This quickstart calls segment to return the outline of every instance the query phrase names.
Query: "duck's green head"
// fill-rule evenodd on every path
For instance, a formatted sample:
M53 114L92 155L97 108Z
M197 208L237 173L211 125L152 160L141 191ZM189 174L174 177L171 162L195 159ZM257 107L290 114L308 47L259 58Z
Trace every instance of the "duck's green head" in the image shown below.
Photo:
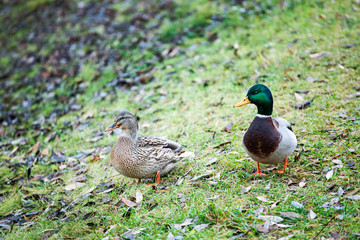
M258 109L258 114L266 115L270 115L272 114L273 106L273 100L271 92L265 85L260 84L256 84L249 89L247 95L241 102L237 103L234 107L240 107L245 105L251 103L256 105Z

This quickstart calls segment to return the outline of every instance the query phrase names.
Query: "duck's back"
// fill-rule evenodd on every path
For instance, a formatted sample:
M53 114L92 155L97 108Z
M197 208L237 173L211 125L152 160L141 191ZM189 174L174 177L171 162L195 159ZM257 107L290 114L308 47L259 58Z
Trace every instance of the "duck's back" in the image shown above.
M181 160L180 156L181 152L175 152L171 149L167 147L159 146L152 146L148 144L140 144L136 139L135 143L130 137L121 136L114 145L110 155L111 163L118 172L123 175L128 177L135 178L144 178L153 177L157 171L161 171L161 175L163 175L170 171L177 163L177 162Z

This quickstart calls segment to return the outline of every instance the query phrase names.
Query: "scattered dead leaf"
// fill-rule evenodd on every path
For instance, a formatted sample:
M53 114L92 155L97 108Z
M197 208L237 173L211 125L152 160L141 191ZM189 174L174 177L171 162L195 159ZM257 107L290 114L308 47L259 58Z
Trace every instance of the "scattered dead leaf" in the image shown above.
M314 101L312 100L308 100L310 101L306 101L300 104L296 105L292 106L296 109L302 110L310 107L312 102Z
M199 224L201 225L196 225L194 228L195 231L201 231L205 229L205 228L209 226L209 224Z
M360 200L360 195L354 195L350 196L347 196L346 198L354 200Z
M84 184L86 183L77 182L75 183L70 184L65 187L65 190L70 191L74 190L78 188L80 188L86 185Z
M328 181L331 177L332 178L334 172L335 171L331 170L327 172L326 175L326 179L328 179Z
M300 203L296 201L291 201L291 205L296 208L304 208L304 206Z
M43 152L42 150L41 155L46 156L48 156L50 152L49 151L48 149L43 149Z
M353 191L345 195L345 197L351 196L357 193L360 189L360 188L355 188Z
M229 142L224 142L214 147L215 148L219 148L226 145L231 143L231 141L227 141Z
M294 95L297 102L304 102L305 100L301 95L295 92Z
M182 112L186 111L189 107L191 105L187 104L183 106L181 110L181 112Z
M141 192L139 191L141 190L137 190L136 193L136 204L140 204L142 201L143 200L143 196Z
M218 158L215 157L213 158L206 163L205 166L209 166L217 162Z
M87 179L87 175L86 174L82 174L76 177L75 178L75 182L85 182Z
M259 196L255 198L257 198L257 199L263 202L272 203L274 203L274 201L270 201L265 198L266 197Z
M309 212L309 219L315 219L317 216L316 212L315 214L311 209Z
M32 146L26 153L27 154L29 154L33 152L36 154L36 153L39 149L40 145L40 142L38 142Z
M231 133L231 131L233 127L234 124L233 121L231 121L224 127L223 131L230 133Z
M301 215L297 213L293 212L279 212L280 215L286 217L301 218Z
M118 197L123 201L121 202L125 202L123 203L129 207L135 207L137 204L131 201L126 199L127 198L123 198L122 196Z
M272 225L280 222L283 221L283 218L279 217L280 216L265 215L261 215L256 218L266 221L269 221L270 223L270 225Z
M98 156L100 155L94 154L91 160L89 161L92 163L97 162L98 161L102 159Z

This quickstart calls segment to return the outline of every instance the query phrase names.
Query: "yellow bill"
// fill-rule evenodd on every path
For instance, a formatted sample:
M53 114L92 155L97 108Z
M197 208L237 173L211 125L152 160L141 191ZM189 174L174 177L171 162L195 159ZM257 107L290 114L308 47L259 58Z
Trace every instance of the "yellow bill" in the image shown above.
M234 108L239 107L241 107L247 104L251 103L251 101L247 98L249 97L245 97L243 100L235 105L234 104Z

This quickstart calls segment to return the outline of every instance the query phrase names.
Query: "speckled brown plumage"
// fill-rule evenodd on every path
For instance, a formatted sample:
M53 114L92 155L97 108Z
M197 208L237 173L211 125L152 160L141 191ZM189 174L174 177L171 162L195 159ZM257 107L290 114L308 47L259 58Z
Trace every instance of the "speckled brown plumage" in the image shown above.
M113 146L110 157L110 161L114 168L122 175L132 178L139 178L137 179L153 177L159 170L162 176L172 170L176 165L183 158L182 155L184 152L181 145L175 142L165 139L148 136L137 136L138 125L135 116L123 109L115 119L115 123L108 128L107 131L116 128L122 129L122 134Z

